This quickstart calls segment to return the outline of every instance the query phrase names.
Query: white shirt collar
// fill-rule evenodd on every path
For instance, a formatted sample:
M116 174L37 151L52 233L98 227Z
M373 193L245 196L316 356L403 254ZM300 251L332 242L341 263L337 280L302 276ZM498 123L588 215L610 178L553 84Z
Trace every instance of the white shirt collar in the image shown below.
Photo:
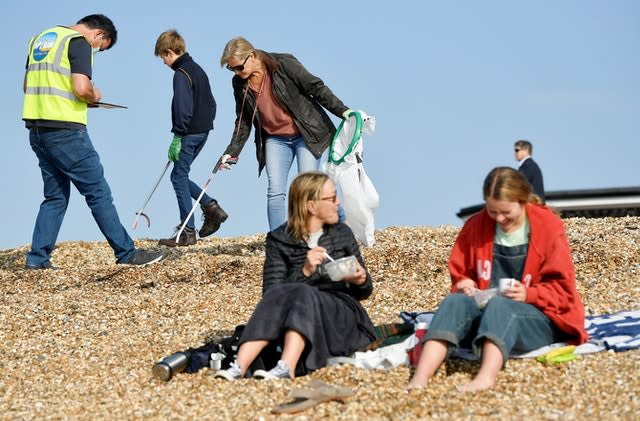
M531 158L530 154L529 156L527 156L521 160L519 162L519 166L523 166L522 165L527 159Z

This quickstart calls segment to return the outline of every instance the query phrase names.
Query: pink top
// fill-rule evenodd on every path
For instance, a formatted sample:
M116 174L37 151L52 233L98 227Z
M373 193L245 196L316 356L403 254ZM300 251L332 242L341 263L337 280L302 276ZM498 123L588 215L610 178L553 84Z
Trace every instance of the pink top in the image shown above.
M270 135L286 137L291 137L298 136L300 133L292 118L279 103L273 95L272 88L271 78L269 74L265 73L260 89L256 90L250 83L249 86L256 94L257 100L256 99L257 107L260 113L260 122L263 130Z

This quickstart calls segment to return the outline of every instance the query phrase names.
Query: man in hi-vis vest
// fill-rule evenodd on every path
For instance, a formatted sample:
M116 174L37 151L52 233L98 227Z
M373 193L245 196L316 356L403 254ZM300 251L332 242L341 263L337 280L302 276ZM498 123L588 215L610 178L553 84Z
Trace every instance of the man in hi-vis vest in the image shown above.
M165 252L150 252L135 248L133 241L120 222L99 157L87 133L87 106L101 100L101 92L92 85L92 54L112 47L117 41L117 31L111 20L103 15L88 15L70 27L58 26L45 30L30 40L24 84L24 97L23 119L29 131L30 144L38 159L44 186L44 199L40 206L33 233L31 249L27 255L25 269L46 269L52 267L50 259L67 208L71 182L84 197L99 228L114 251L117 262L121 264L144 265L157 262L165 256Z

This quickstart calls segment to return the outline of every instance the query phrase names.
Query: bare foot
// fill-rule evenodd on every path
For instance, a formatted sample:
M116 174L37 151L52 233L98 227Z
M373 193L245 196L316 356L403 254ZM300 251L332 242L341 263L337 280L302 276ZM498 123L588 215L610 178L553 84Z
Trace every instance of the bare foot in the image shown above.
M476 376L472 381L464 385L458 386L456 387L459 392L468 392L473 393L485 390L490 388L494 386L496 381L495 378L491 378Z
M417 380L415 376L410 380L410 381L406 387L406 389L417 389L424 388L428 383L428 379L421 380Z

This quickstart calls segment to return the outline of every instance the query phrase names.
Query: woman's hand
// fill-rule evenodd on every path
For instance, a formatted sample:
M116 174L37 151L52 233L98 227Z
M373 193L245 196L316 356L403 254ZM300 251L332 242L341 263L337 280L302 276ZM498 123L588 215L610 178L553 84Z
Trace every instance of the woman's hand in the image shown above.
M323 262L326 256L326 249L319 246L308 250L306 258L302 271L306 277L310 277L316 271L318 266Z
M344 278L344 282L345 281L357 286L363 285L366 281L366 272L359 262L356 261L356 272L353 274Z
M463 293L468 296L470 296L474 294L478 289L474 281L470 279L464 279L462 280L457 282L455 286L456 286L457 291Z
M509 298L515 301L525 302L527 295L526 287L522 283L518 281L514 281L513 285L510 287L505 289L502 293L503 297Z

